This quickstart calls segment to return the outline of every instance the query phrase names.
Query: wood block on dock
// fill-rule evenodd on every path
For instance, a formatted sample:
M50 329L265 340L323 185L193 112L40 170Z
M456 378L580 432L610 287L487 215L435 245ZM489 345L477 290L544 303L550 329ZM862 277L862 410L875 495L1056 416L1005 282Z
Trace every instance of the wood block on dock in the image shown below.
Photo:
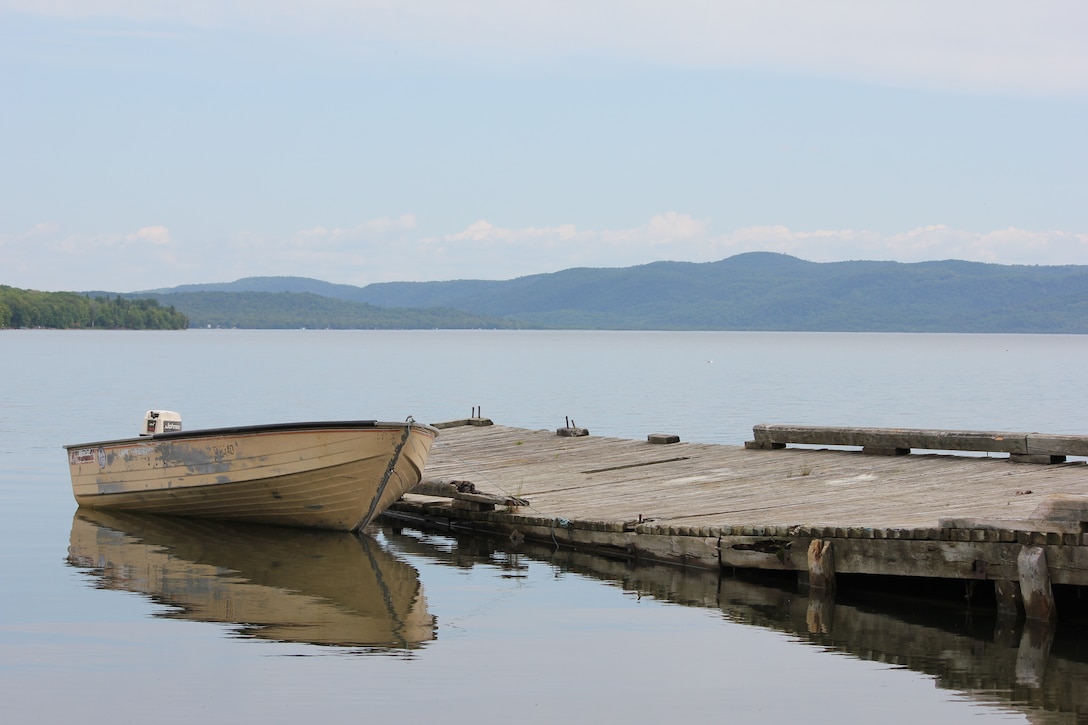
M561 427L556 430L556 435L564 437L580 437L589 435L588 429L575 427Z
M1062 522L1080 527L1082 533L1088 525L1088 496L1069 494L1058 494L1049 496L1040 503L1032 513L1031 518L1054 522Z
M432 427L439 429L447 429L465 426L489 426L493 425L493 421L489 418L477 417L466 418L442 422L431 423Z
M1044 464L1057 464L1066 462L1066 456L1062 455L1038 454L1024 454L1010 453L1010 462L1017 463Z
M681 440L678 435L670 434L656 433L648 435L647 439L649 443L656 444L672 444L677 443Z

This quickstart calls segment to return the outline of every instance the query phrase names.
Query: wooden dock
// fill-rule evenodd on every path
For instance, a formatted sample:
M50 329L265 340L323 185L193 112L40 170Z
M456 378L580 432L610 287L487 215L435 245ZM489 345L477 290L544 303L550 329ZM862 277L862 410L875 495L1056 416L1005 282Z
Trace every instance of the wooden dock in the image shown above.
M999 612L1026 614L1028 619L1047 621L1056 616L1051 584L1088 586L1088 465L1063 462L1066 449L1076 455L1084 441L1074 436L1048 437L1044 461L1027 450L978 456L907 453L896 441L915 447L925 443L924 431L906 431L910 436L884 437L875 452L784 447L784 438L738 446L676 442L677 436L650 433L645 441L597 437L580 430L531 430L493 425L485 419L470 419L442 429L425 472L429 495L408 494L388 514L445 526L538 540L556 545L691 567L794 571L804 587L833 593L839 573L942 578L992 582ZM1002 439L1020 434L980 434L956 437L941 433L939 449L957 440ZM810 427L802 443L816 443Z

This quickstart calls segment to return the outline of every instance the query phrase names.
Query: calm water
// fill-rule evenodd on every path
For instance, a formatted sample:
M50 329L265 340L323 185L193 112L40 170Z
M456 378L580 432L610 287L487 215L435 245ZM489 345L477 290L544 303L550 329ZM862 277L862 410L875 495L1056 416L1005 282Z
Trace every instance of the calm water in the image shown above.
M649 432L677 432L684 440L740 444L756 422L778 422L1088 432L1088 337L738 333L195 331L181 333L0 331L0 575L0 699L5 722L268 722L385 716L417 721L425 717L488 722L670 721L736 718L866 721L1071 721L1088 668L1088 639L1060 628L1050 648L1022 649L1020 633L999 633L984 617L953 608L890 609L888 603L839 602L830 627L811 626L811 604L787 590L660 567L637 567L544 547L444 536L384 526L367 538L76 513L61 444L134 434L146 408L180 410L188 428L309 419L414 417L426 423L468 416L474 405L501 424L556 429L569 417L595 434L643 438Z

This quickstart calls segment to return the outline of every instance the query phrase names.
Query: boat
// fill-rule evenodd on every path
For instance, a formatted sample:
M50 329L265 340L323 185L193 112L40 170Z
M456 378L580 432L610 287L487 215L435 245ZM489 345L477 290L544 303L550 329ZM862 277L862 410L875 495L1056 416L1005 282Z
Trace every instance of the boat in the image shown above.
M147 411L139 437L66 445L74 496L81 507L219 519L313 528L358 531L419 482L438 430L410 419L404 423L371 420L282 423L182 431L181 416L172 411Z
M163 608L155 616L226 625L231 636L293 643L358 648L373 652L416 650L436 638L437 620L429 613L417 570L395 553L394 548L383 542L386 530L371 526L359 533L311 529L273 527L233 522L79 508L73 518L66 562L88 574L95 589L126 591L145 596Z

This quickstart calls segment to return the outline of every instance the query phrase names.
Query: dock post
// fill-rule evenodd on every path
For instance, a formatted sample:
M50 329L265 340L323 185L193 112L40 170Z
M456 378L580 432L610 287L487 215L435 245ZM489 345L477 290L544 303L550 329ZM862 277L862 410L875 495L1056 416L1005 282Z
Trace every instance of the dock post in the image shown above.
M810 544L808 550L809 587L813 590L831 593L835 592L835 566L831 540L813 539Z
M805 575L809 598L806 613L806 624L809 632L815 634L827 634L831 632L835 600L835 571L833 550L831 540L813 539L808 548L807 571L798 573Z
M1020 550L1017 561L1020 581L1020 586L1026 618L1030 621L1050 622L1057 616L1046 558L1045 548L1038 546L1026 546Z

